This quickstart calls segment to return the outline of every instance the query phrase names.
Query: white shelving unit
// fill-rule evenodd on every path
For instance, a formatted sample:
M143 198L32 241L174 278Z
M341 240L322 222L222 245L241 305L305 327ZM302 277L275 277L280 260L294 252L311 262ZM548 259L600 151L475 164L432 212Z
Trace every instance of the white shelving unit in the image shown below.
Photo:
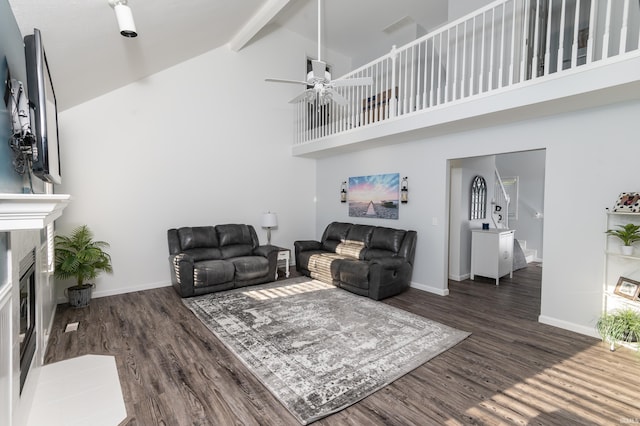
M604 265L603 290L603 312L610 312L617 309L629 308L640 311L640 301L627 298L614 293L614 290L620 277L628 278L636 281L640 281L640 247L635 247L635 252L631 255L623 255L620 250L621 242L618 238L606 235L605 240ZM609 229L615 229L616 225L624 225L628 223L640 224L640 213L629 213L613 212L606 208L606 224L605 231ZM619 344L633 350L639 350L639 343L616 342Z
M640 281L640 247L636 247L633 255L623 255L620 250L622 244L618 238L606 235L605 240L603 288L603 312L609 312L615 309L630 307L640 311L640 301L629 299L614 293L616 285L620 277L625 277L636 281ZM615 229L617 225L624 225L628 223L632 223L640 225L640 213L629 213L613 212L608 209L606 211L606 222L605 231L609 229Z

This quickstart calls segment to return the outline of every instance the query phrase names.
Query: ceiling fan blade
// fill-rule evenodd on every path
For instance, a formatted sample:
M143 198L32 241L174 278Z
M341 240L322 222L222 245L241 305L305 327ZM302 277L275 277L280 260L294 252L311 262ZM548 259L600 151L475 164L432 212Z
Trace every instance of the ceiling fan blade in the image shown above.
M341 106L344 106L348 104L348 99L343 96L334 90L327 88L325 97L326 96L337 104Z
M317 60L312 60L312 74L314 78L320 80L325 81L326 64L325 62Z
M289 101L289 103L296 103L300 102L304 100L308 100L313 96L315 96L315 91L312 89L307 89L300 94Z
M372 85L373 81L372 77L360 77L358 78L351 78L335 80L332 81L331 84L334 87L363 86L361 85Z
M307 85L308 83L304 81L293 80L281 79L276 79L268 78L264 80L267 82L285 83L298 84Z

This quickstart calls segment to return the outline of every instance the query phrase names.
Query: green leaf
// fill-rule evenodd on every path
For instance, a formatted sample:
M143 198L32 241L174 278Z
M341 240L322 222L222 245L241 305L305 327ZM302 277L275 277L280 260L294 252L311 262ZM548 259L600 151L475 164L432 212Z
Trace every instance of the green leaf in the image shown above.
M112 273L111 256L102 249L109 247L109 244L103 241L93 241L93 234L85 224L72 231L69 236L56 235L54 239L54 254L55 274L56 278L65 279L75 278L78 285L83 285L85 281L95 279L101 272Z
M606 231L607 234L621 239L624 245L629 246L635 242L640 241L640 225L630 223L625 225L617 225L617 227L622 229L610 229Z

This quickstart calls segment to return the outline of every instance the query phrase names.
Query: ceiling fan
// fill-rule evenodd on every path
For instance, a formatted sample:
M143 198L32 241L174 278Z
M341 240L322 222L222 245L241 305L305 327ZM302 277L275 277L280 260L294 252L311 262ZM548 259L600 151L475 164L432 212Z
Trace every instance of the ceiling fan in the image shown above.
M299 84L312 87L305 90L300 94L288 102L291 103L297 103L302 101L311 102L315 102L317 98L322 105L332 101L339 105L348 105L348 100L334 89L340 87L367 86L373 83L372 77L363 77L332 80L325 62L321 60L321 20L322 0L318 0L318 49L317 60L312 60L312 69L307 75L307 80L303 81L282 79L264 79L268 82Z

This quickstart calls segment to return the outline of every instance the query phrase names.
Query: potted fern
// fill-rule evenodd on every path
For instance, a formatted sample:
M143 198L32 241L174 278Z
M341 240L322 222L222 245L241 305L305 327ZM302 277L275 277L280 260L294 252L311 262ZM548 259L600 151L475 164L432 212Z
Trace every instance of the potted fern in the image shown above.
M611 352L615 350L615 345L623 342L628 343L638 342L640 339L640 312L630 308L625 308L606 313L599 318L596 324L596 328L604 343L609 343Z
M633 245L635 242L640 240L640 226L630 223L625 225L617 225L618 229L614 230L610 229L606 231L607 234L618 238L622 241L623 245L621 247L622 254L630 256L633 252Z
M65 291L70 305L74 307L83 307L88 305L91 297L91 291L96 285L88 281L94 280L101 272L112 273L111 256L102 249L110 246L105 241L93 241L93 234L86 224L74 229L69 236L56 235L54 240L55 260L55 278L66 279L74 278L76 282L75 286L68 287Z

